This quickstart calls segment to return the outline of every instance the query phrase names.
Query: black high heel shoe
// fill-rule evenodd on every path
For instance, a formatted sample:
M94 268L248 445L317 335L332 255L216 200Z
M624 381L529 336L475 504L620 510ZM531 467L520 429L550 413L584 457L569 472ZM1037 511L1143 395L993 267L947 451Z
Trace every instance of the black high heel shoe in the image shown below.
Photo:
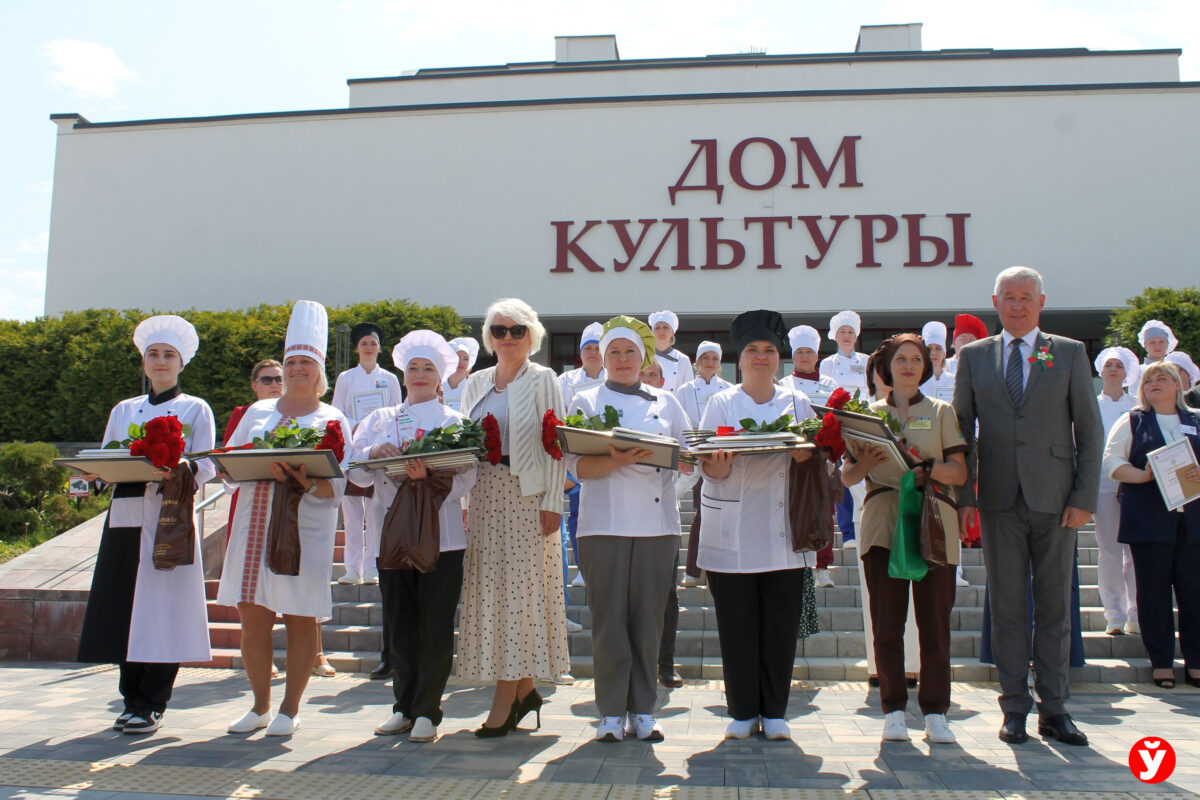
M524 698L520 700L516 707L516 721L513 725L518 724L531 712L536 712L536 725L535 730L540 729L540 710L545 700L537 693L536 689L531 689Z
M473 732L476 736L482 738L493 738L504 737L510 732L516 729L519 707L518 702L514 699L510 712L504 723L497 727L490 727L485 724Z

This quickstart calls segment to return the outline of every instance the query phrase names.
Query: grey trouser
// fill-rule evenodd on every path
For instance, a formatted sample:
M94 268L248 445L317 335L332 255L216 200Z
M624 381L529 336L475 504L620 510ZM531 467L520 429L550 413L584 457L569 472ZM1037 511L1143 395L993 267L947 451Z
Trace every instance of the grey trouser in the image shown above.
M1000 511L981 511L982 542L992 614L992 649L1001 684L1000 708L1005 712L1028 714L1034 704L1027 685L1030 656L1026 576L1032 569L1034 629L1032 651L1039 713L1044 717L1065 713L1065 702L1070 698L1069 671L1071 636L1070 599L1077 531L1060 527L1061 515L1031 511L1019 490L1012 508Z
M680 545L679 535L636 537L596 535L577 537L580 567L587 585L587 601L591 616L593 663L596 700L600 716L622 716L627 713L652 714L657 700L657 664L666 604L674 576L675 561Z

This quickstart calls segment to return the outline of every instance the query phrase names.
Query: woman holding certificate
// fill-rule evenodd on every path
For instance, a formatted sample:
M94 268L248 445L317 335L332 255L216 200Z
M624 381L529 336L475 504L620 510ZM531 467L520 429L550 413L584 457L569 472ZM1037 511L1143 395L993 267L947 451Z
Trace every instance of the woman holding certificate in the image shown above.
M1200 452L1200 415L1185 406L1178 373L1170 363L1158 362L1143 367L1137 406L1120 417L1107 435L1102 473L1121 483L1118 542L1129 545L1135 570L1138 617L1142 639L1151 660L1153 682L1164 689L1175 687L1174 659L1175 637L1172 592L1179 610L1179 642L1185 662L1184 680L1190 685L1200 687L1200 584L1195 578L1200 571L1200 503L1195 500L1176 506L1189 495L1187 483L1200 482L1200 469L1196 465L1196 454ZM1176 477L1156 476L1149 462L1159 458L1160 473L1169 469ZM1164 499L1164 493L1172 498L1173 511ZM1171 444L1173 452L1155 454ZM1158 484L1165 477L1167 486Z
M652 454L642 446L620 452L610 444L606 455L566 455L568 469L582 480L577 538L591 616L596 700L601 720L595 739L614 743L631 734L644 741L661 742L665 736L653 715L657 695L656 668L665 610L673 582L680 541L680 515L674 487L675 471L643 464ZM604 323L600 345L607 377L605 383L576 393L571 409L588 417L602 414L609 405L618 411L621 427L670 437L682 444L683 431L689 427L687 413L670 391L649 388L639 381L639 370L654 362L655 336L644 322L620 315Z
M702 456L702 517L697 565L708 572L710 590L714 598L730 721L724 737L742 740L761 728L767 739L790 739L786 715L797 637L816 631L812 568L815 564L815 552L794 552L789 514L789 460L806 461L814 456L810 449L778 454L739 455L723 450ZM745 312L732 320L731 336L738 352L743 382L714 396L705 408L701 429L741 429L743 419L770 424L786 414L797 420L815 416L807 396L774 383L781 355L788 348L787 328L777 311L758 310Z
M421 459L405 461L405 478L393 478L383 470L353 469L350 480L375 489L371 524L388 538L393 532L384 530L384 521L397 496L398 480L432 481L439 495L445 492L438 514L439 533L438 554L433 571L421 572L413 568L393 568L381 557L380 582L388 640L384 644L388 662L393 668L394 705L392 718L374 730L378 736L409 732L410 742L433 742L442 719L440 700L453 665L454 619L462 585L464 551L467 545L460 500L476 481L474 468L451 475L427 469ZM405 403L374 411L360 423L353 438L352 457L355 461L403 455L402 447L432 430L461 422L463 415L438 401L437 386L459 366L459 356L441 335L425 329L407 333L393 349L393 363L404 371ZM384 558L389 549L384 541Z
M843 468L842 481L847 487L866 479L867 491L859 533L862 564L868 588L874 649L884 719L883 740L905 741L909 738L904 716L908 697L905 669L904 637L910 599L914 606L920 645L919 705L925 718L926 740L936 743L956 742L944 716L950 705L950 614L955 598L955 567L959 557L957 513L949 494L933 500L944 530L945 565L930 567L924 578L916 582L889 576L889 561L899 518L900 491L872 481L868 473L888 459L881 446L851 444L851 464ZM951 404L922 395L920 387L934 371L928 349L921 337L909 333L893 336L877 364L885 384L893 387L888 399L871 403L872 410L889 412L901 424L901 444L916 450L920 459L933 462L928 470L918 466L915 474L920 487L932 479L938 487L961 486L967 481L966 446Z
M191 562L157 566L156 542L163 510L163 483L116 483L104 524L80 638L77 660L84 663L118 663L124 708L112 727L127 734L147 734L159 729L181 662L202 662L211 659L199 535L195 537ZM140 322L132 338L142 357L143 371L150 384L150 393L120 402L110 413L103 440L105 444L127 440L131 425L143 426L164 416L177 419L182 427L183 452L201 452L214 447L215 421L206 401L180 392L177 378L197 351L199 340L193 325L175 315L158 315ZM209 460L202 459L192 464L185 460L179 463L192 470L196 490L216 474ZM159 472L166 478L168 471L159 465Z
M489 440L489 460L479 465L476 483L468 497L467 540L456 675L464 680L497 682L489 716L476 735L487 738L507 735L528 713L538 711L543 701L534 688L533 678L551 679L569 672L560 529L566 468L556 447L552 456L542 436L548 410L562 417L562 390L554 371L528 360L539 349L546 331L533 308L520 299L508 298L495 301L486 311L482 345L499 360L496 366L471 374L462 397L462 412L482 423Z
M289 736L300 728L299 704L311 673L313 655L319 647L316 622L332 618L331 582L337 512L347 479L309 478L305 467L291 468L282 449L279 460L270 466L276 479L227 483L227 488L239 491L240 501L236 510L217 597L218 604L237 607L242 624L241 654L253 694L253 708L228 726L229 733L249 733L265 727L267 736ZM320 400L329 391L324 367L329 328L325 307L313 301L299 301L294 305L285 340L283 396L254 403L246 412L228 443L234 449L271 435L280 428L293 426L323 432L324 438L343 442L351 427L343 413ZM293 492L303 493L294 509L300 559L296 575L285 569L276 570L270 558L268 529L276 499L282 502ZM277 614L282 615L287 634L286 686L283 700L274 719L269 717L271 704L272 630ZM344 471L349 461L349 447L332 447Z

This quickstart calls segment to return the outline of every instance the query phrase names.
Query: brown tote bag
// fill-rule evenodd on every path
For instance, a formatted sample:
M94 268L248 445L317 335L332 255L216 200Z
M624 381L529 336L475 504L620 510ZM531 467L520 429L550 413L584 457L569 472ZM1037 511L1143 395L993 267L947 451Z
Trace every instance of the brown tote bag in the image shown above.
M196 484L190 465L186 462L181 462L172 470L170 475L158 485L158 492L163 497L153 550L153 563L156 570L171 570L177 566L194 564L196 534L193 517L194 499Z
M792 534L792 547L794 552L818 551L826 547L832 540L833 531L830 501L830 478L825 467L826 459L818 452L811 458L803 462L790 461L789 472L789 518Z
M289 474L284 482L276 482L273 494L271 513L268 525L267 548L267 564L270 570L276 574L288 576L297 576L300 572L301 547L298 525L298 510L300 502L305 493L297 480Z
M405 480L399 486L395 497L385 516L382 528L378 565L380 569L415 569L423 573L434 572L440 551L440 507L450 492L453 476L448 472L429 469L427 479L418 481Z
M947 556L946 533L938 506L943 502L953 505L948 497L937 490L932 481L927 478L923 493L922 505L919 526L920 535L919 539L921 555L930 568L945 566L948 562Z

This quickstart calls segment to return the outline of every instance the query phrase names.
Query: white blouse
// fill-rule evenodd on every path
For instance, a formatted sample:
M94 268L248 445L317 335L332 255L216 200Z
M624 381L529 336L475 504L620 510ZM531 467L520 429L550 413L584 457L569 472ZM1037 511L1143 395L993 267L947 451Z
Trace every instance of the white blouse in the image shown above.
M351 461L368 460L373 447L387 443L400 447L433 429L460 422L466 417L434 399L422 403L402 405L376 410L360 423L353 437ZM470 468L454 475L450 492L442 504L439 515L441 553L465 549L467 545L461 510L461 500L475 484L477 471ZM370 507L374 530L382 530L384 519L394 500L403 476L390 477L384 470L351 469L349 479L360 487L375 486L375 491Z
M687 415L689 426L695 428L699 426L704 411L710 399L718 393L732 387L732 383L715 374L710 380L706 381L702 377L697 377L685 383L676 390L675 394Z
M601 478L581 480L577 536L599 535L641 537L676 535L680 534L680 514L674 486L677 471L641 464L623 466ZM639 396L621 393L602 385L583 390L576 395L575 404L587 416L601 414L606 406L612 406L620 415L620 427L672 437L683 445L682 433L688 426L687 415L675 396L665 390L642 386L656 398L652 401ZM577 475L580 456L566 454L567 470Z
M1129 414L1127 411L1121 415L1108 433L1103 459L1102 477L1115 481L1113 475L1118 467L1130 464L1129 460L1132 442L1132 431ZM1167 445L1185 437L1185 433L1181 428L1182 424L1177 413L1162 415L1154 414Z
M731 474L720 480L704 474L701 492L702 515L697 563L700 568L717 572L752 573L816 566L815 552L795 553L792 548L788 500L790 454L740 456L733 460ZM740 419L751 418L761 423L773 422L785 413L797 420L815 416L808 398L782 386L776 386L774 397L765 404L757 404L739 384L716 395L709 403L701 423L703 429L714 430L721 426L741 427Z

